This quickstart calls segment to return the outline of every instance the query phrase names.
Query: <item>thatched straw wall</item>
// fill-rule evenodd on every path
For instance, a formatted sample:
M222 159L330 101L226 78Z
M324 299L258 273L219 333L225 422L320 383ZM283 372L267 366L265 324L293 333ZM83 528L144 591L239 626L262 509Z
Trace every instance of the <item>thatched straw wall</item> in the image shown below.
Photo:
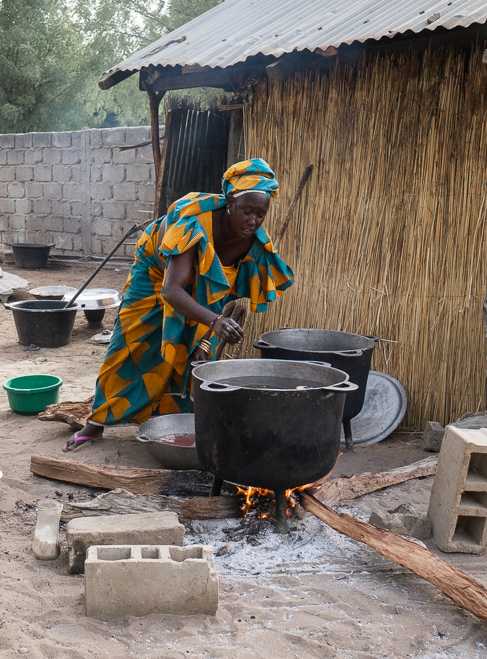
M256 338L261 332L283 326L326 328L381 336L372 367L397 377L407 389L409 406L404 425L421 427L426 420L453 421L463 413L485 408L486 341L482 321L482 304L487 289L486 262L487 66L481 63L482 47L470 53L449 49L364 61L354 68L337 66L330 74L299 74L275 86L262 82L256 87L253 104L246 110L244 122L247 157L264 157L275 169L281 184L281 198L273 203L266 225L274 236L306 165L315 164L314 171L279 251L295 270L296 282L267 313L254 316L247 325L247 337ZM257 356L247 342L240 356Z

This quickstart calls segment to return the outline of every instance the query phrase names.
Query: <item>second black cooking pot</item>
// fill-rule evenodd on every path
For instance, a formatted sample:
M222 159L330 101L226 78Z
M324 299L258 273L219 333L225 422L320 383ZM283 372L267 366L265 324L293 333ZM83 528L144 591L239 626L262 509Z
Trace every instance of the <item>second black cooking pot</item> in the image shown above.
M368 375L370 369L372 356L377 338L337 331L318 329L306 329L283 328L262 334L259 340L253 343L254 347L260 350L262 359L278 359L328 362L332 367L346 372L350 378L358 387L356 391L347 396L344 411L343 420L346 438L350 431L350 420L359 414L363 406Z

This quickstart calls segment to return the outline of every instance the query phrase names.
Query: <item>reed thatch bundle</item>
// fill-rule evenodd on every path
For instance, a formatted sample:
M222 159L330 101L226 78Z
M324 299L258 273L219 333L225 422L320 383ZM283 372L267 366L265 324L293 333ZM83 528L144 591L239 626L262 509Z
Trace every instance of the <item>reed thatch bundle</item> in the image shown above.
M364 60L353 68L336 66L330 73L299 74L274 86L263 81L256 87L253 104L246 109L244 123L247 157L263 157L274 167L281 184L281 198L272 202L266 226L274 236L306 165L314 163L314 170L279 250L296 274L296 283L266 313L253 316L247 327L247 336L255 340L261 332L284 326L325 328L380 336L372 368L397 376L407 389L409 406L404 425L421 427L427 419L446 423L485 406L485 336L482 320L482 304L487 289L486 248L487 66L483 65L480 45L468 53L453 48ZM239 356L256 356L248 341Z

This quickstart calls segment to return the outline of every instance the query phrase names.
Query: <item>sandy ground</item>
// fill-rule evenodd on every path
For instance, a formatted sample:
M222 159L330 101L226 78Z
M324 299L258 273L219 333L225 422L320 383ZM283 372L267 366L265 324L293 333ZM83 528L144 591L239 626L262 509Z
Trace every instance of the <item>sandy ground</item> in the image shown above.
M67 457L60 448L71 432L66 424L40 421L35 417L23 417L11 412L4 391L0 396L0 500L0 658L21 655L39 659L100 657L158 659L197 657L208 659L280 658L319 659L326 657L369 659L389 657L481 659L487 657L487 625L460 609L432 586L366 547L336 533L311 516L292 519L288 536L275 535L268 520L223 520L188 524L186 542L214 544L216 565L220 580L220 609L215 617L148 616L144 618L126 617L104 623L84 616L84 577L68 575L64 531L60 558L51 562L37 561L31 550L35 521L35 503L41 497L55 497L64 502L89 496L88 489L35 477L29 473L30 455L36 453L93 463L157 467L152 458L135 439L135 427L108 430L104 443L87 447ZM78 314L72 343L64 348L26 352L18 343L11 313L0 307L0 380L26 373L55 373L64 379L60 400L80 400L90 396L105 349L91 344L83 314ZM391 439L340 457L332 476L382 470L412 462L425 456L419 446L419 435L398 432ZM426 512L432 478L408 482L354 501L345 510L366 521L372 510L389 510L404 502L411 502L420 512ZM94 267L90 265L54 266L40 272L19 271L5 263L3 268L29 278L32 286L62 283L78 287ZM461 555L441 555L487 585L486 557ZM129 266L103 270L94 285L122 289ZM113 322L114 312L106 313L106 326Z

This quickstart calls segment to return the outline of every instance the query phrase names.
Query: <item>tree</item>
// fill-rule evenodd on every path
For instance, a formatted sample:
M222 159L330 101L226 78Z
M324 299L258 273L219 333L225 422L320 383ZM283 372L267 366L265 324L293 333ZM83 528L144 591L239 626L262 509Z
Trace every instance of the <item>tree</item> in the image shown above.
M16 132L50 130L70 130L113 125L136 125L150 122L146 95L138 91L138 75L133 76L107 92L99 90L97 83L104 71L165 34L214 6L221 0L88 0L0 0L0 128L0 132Z

